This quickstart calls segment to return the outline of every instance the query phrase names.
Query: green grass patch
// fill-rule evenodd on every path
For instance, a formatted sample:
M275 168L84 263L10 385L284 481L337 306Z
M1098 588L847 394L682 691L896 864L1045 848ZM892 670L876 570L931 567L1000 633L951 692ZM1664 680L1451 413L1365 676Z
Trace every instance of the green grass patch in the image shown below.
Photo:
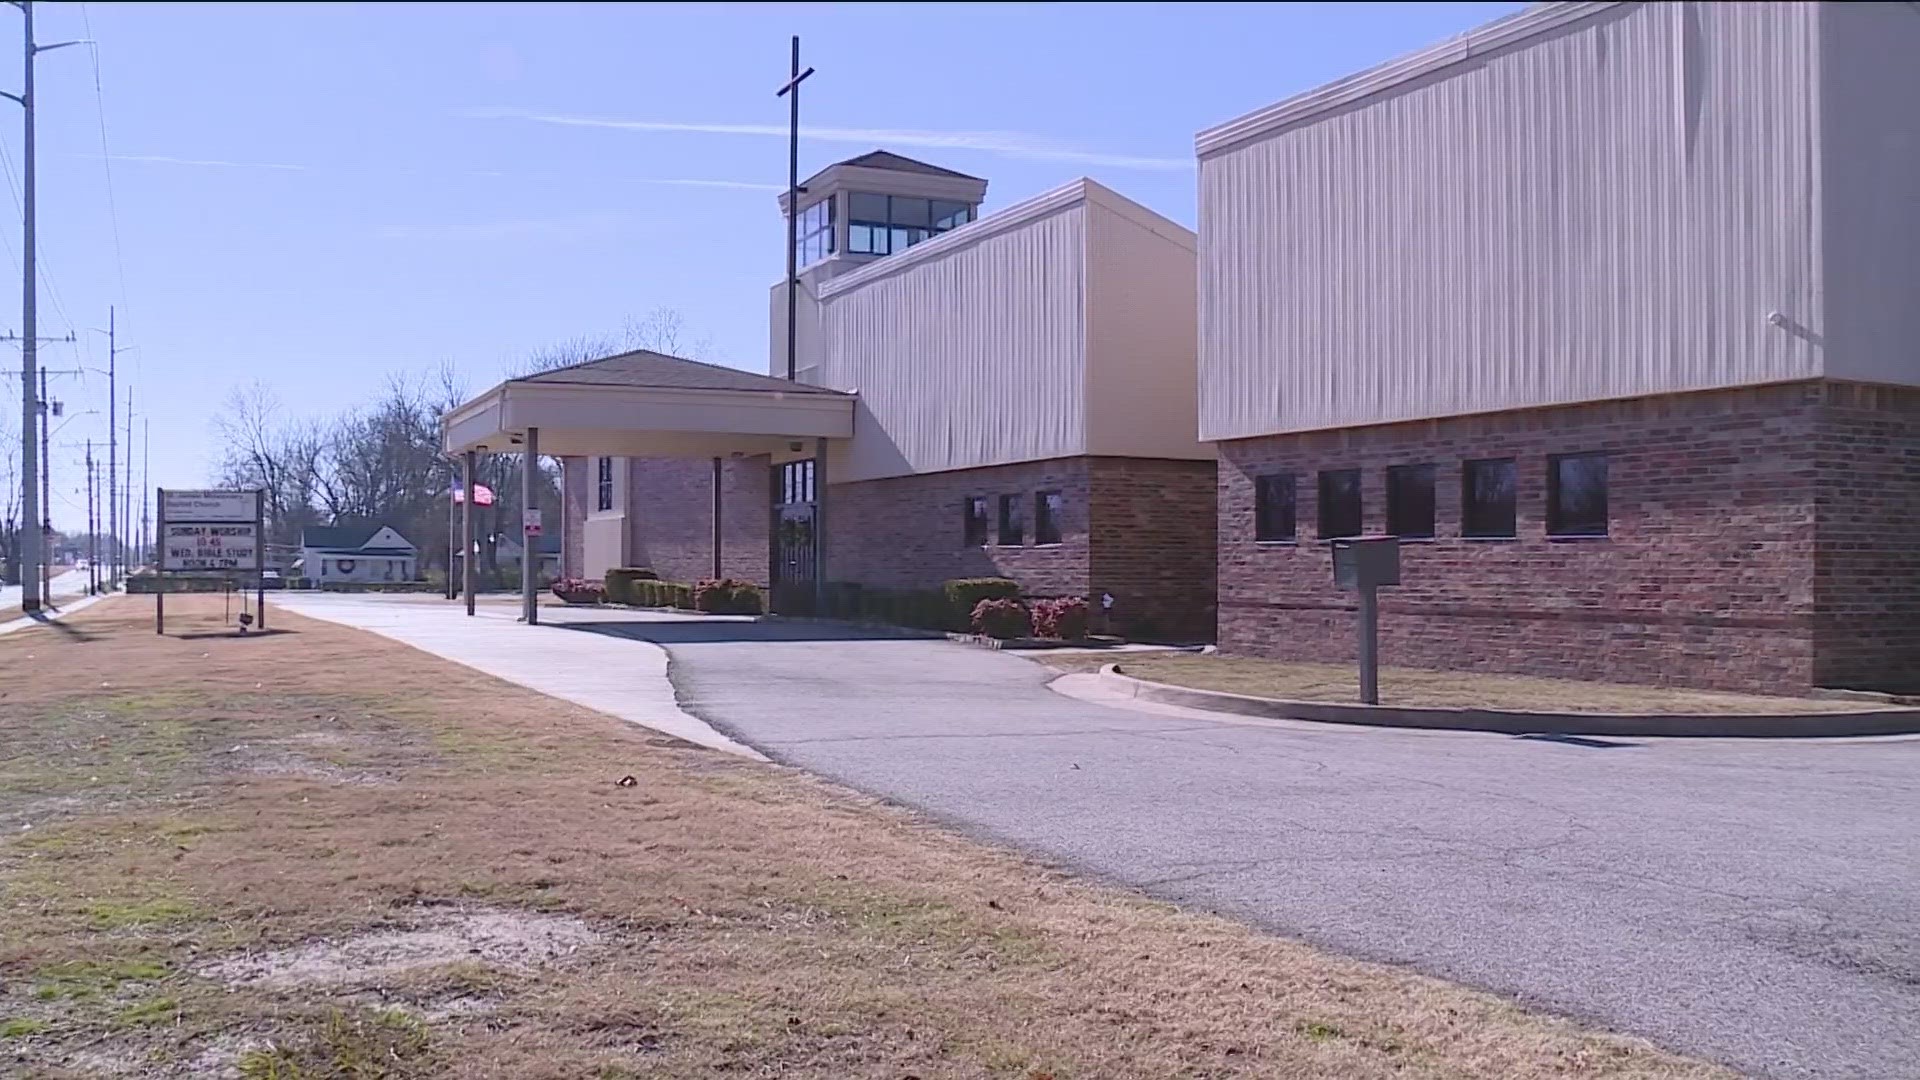
M170 1022L177 1018L180 1010L178 1002L173 997L158 997L137 1003L118 1012L114 1018L119 1024L131 1026L143 1026Z
M191 920L197 912L189 905L173 899L155 899L133 902L97 901L87 904L84 911L94 930L110 930L130 927L177 923Z
M155 981L167 977L168 969L164 964L154 961L122 960L118 961L74 961L46 966L35 973L34 996L41 1000L76 1000L92 998L118 989L122 983Z
M242 1080L332 1080L336 1078L380 1078L384 1080L413 1080L442 1074L433 1059L430 1032L422 1022L398 1009L375 1012L331 1012L322 1023L273 1047L247 1052L236 1062Z
M8 1039L25 1038L46 1031L50 1025L46 1021L30 1018L10 1018L0 1022L0 1039Z

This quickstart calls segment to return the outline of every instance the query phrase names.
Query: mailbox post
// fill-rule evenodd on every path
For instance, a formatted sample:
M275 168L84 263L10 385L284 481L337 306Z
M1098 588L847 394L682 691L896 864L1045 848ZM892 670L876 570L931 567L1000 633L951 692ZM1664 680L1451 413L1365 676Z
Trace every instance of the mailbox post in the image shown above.
M1361 699L1365 704L1378 704L1378 622L1377 587L1400 585L1400 556L1398 538L1391 536L1364 536L1333 540L1333 560L1336 587L1359 590L1358 652Z

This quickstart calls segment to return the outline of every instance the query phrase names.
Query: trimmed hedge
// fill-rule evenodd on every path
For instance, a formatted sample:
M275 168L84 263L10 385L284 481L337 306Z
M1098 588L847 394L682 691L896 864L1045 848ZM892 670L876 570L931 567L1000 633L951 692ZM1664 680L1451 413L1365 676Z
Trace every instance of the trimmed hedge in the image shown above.
M1033 631L1033 622L1028 607L1018 599L1004 598L989 598L980 600L972 612L971 623L976 632L998 639L1004 640L1030 636Z
M611 568L606 571L604 577L604 588L608 600L615 603L631 605L639 605L637 594L632 587L636 582L657 580L659 575L649 568L630 568Z
M1018 599L1022 593L1020 585L1011 579L996 577L950 579L943 583L942 590L953 609L962 620L969 618L976 609L980 601L988 599Z
M760 588L753 583L730 578L701 580L693 589L691 606L702 612L728 614L761 614L764 609L764 599Z
M628 602L634 606L664 608L668 607L686 610L693 608L693 587L684 583L668 582L655 579L641 579L631 583L634 599Z

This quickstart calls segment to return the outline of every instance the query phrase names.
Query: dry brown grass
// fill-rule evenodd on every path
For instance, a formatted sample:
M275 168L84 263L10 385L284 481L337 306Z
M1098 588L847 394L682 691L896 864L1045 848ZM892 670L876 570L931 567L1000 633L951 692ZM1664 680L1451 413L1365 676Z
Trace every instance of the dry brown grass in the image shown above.
M1741 714L1851 712L1876 707L1869 703L1755 695L1470 672L1448 672L1383 666L1379 675L1381 704L1417 707L1462 707L1540 711L1645 714ZM1357 673L1353 666L1286 662L1249 657L1182 653L1146 653L1114 655L1124 673L1143 679L1208 690L1280 699L1352 703L1360 701Z
M279 635L183 640L152 635L150 603L121 597L74 616L71 631L40 628L0 639L0 670L35 674L0 686L0 807L10 816L0 848L0 1068L38 1075L321 1077L1090 1077L1717 1077L1718 1070L1402 970L1357 962L1058 874L801 774L687 747L362 633L273 611ZM491 939L455 963L431 949L366 961L387 942L439 941L478 920L512 940L515 926L568 928L536 948ZM218 621L217 598L172 598L173 626L205 628ZM358 966L330 965L325 980L280 976L335 946Z

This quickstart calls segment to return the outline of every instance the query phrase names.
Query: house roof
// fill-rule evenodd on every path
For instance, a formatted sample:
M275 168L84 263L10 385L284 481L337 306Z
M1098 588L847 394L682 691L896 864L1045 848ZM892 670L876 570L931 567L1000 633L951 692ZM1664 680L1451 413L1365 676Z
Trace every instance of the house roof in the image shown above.
M701 390L730 390L790 394L820 394L842 396L841 392L724 366L695 361L647 350L636 350L537 373L510 381L517 383L566 384Z
M982 179L885 150L877 150L838 162L828 167L852 166L971 180Z
M359 549L379 532L382 526L376 525L325 526L310 526L303 528L301 535L301 546L311 548L326 548Z
M302 529L301 546L305 548L333 549L371 554L410 554L413 549L384 547L376 549L368 549L364 546L375 537L385 526L381 524L326 526L309 526Z

